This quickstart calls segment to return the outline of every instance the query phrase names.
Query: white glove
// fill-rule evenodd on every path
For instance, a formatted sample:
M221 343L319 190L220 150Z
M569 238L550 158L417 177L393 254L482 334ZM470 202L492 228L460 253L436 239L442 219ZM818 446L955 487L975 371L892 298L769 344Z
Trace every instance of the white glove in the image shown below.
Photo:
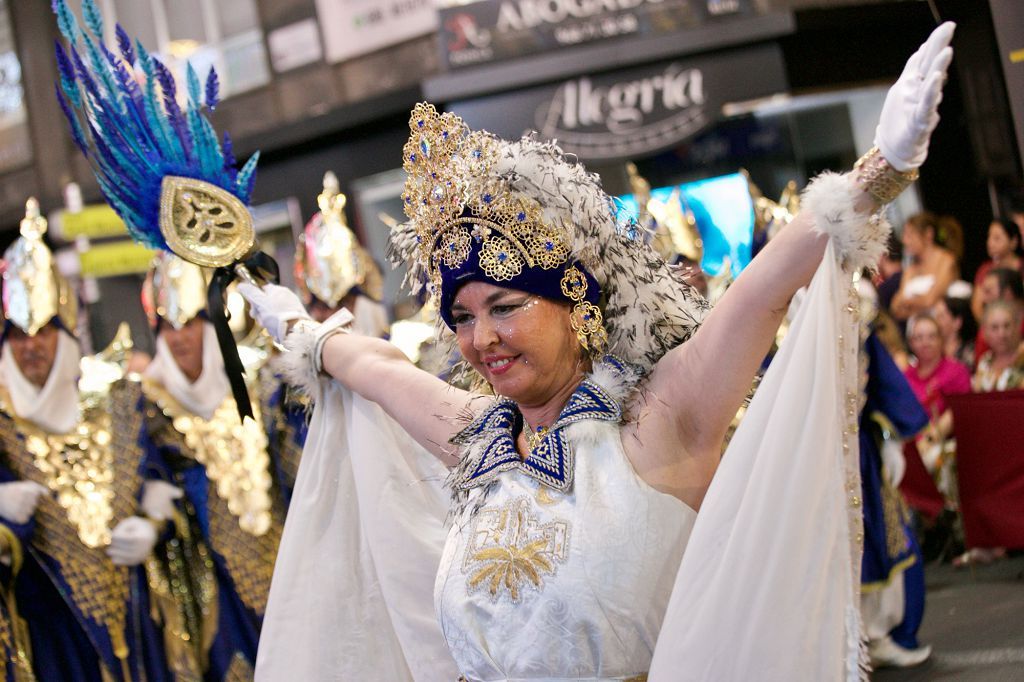
M311 319L298 296L288 288L279 285L269 284L259 287L242 281L237 288L238 293L244 297L250 306L250 314L257 323L266 328L268 332L278 343L282 342L288 330L288 323L294 320Z
M40 497L49 493L48 489L42 485L33 481L17 481L0 484L0 516L16 524L22 524L27 523L34 513Z
M157 531L151 522L139 516L132 516L121 520L113 530L111 536L111 543L105 552L115 565L124 566L135 566L143 562L151 552L157 541Z
M884 102L874 142L883 156L896 171L904 172L920 167L926 158L930 136L939 120L937 109L942 97L942 89L953 52L949 46L955 27L953 22L945 22L933 31L929 38L908 61L900 77L890 89Z
M902 480L905 473L906 465L902 443L898 440L885 440L882 445L881 450L881 457L883 469L883 473L891 486L897 487Z
M166 521L172 518L176 509L174 501L181 498L184 493L181 488L159 480L149 480L144 483L142 496L139 508L151 519L158 521Z

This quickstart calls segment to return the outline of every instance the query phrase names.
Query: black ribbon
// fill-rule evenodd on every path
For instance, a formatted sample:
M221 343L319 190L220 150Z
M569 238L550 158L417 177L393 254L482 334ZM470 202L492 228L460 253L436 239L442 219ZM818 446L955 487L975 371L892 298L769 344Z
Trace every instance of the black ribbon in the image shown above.
M254 277L275 283L279 282L279 268L275 260L265 253L258 251L243 260L230 266L220 267L215 270L209 286L207 303L210 320L214 327L227 374L240 419L244 421L245 417L254 418L244 376L245 373L229 323L230 315L225 306L227 287L239 277L236 267L240 266L245 267Z

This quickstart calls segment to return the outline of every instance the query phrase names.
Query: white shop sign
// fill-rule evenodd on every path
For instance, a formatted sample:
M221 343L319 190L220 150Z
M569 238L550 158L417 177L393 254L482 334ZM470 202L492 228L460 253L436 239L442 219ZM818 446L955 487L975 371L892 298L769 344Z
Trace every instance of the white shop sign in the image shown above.
M437 28L437 13L434 0L316 0L317 9L327 61L338 62L368 53L424 35L435 32Z

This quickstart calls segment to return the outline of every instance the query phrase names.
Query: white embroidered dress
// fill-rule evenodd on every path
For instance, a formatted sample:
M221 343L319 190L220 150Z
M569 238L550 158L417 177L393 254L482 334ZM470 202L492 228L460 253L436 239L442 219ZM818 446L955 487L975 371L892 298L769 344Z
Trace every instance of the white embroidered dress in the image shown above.
M455 486L469 491L454 520L441 559L435 589L435 604L443 635L462 674L472 682L507 680L636 680L647 673L677 571L696 513L677 499L654 490L637 476L625 455L620 438L620 408L611 395L590 379L582 383L542 442L524 462L515 451L513 425L520 419L512 401L498 401L458 437L467 449L468 466L456 476Z

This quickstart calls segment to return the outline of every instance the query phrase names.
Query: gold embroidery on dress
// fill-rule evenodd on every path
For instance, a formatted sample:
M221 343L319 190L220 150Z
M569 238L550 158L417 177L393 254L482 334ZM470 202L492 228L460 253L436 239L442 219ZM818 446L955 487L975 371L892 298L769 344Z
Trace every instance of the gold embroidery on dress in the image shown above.
M543 591L545 575L554 575L558 565L567 559L571 524L564 519L556 519L547 523L540 523L536 515L531 513L530 498L519 497L502 506L484 508L475 515L469 540L465 551L463 568L469 590L486 589L495 602L506 592L514 603L520 600L521 588L528 585L539 591Z
M259 405L254 404L255 419L240 425L234 401L228 396L209 421L189 414L163 388L148 381L143 390L171 422L169 432L151 434L158 444L172 446L206 467L210 490L207 500L210 547L224 559L239 597L246 606L258 614L264 613L278 547L283 529L284 509L273 494L266 434L263 430Z
M126 605L129 595L128 568L114 565L105 554L105 545L91 546L85 540L95 541L99 523L82 518L83 508L74 508L79 496L100 495L111 510L102 525L107 530L134 513L142 480L139 468L142 452L137 442L143 414L137 408L140 396L137 384L121 381L112 385L106 401L93 399L83 412L82 424L84 428L68 434L65 449L57 450L38 428L14 416L5 399L0 402L0 445L14 474L21 480L33 480L59 493L60 501L47 496L41 497L35 513L36 526L30 546L59 564L62 577L69 587L71 599L83 615L107 630L115 656L124 662L129 653L125 639ZM94 446L102 440L106 441L101 459L84 458L81 445ZM34 435L51 449L42 457L42 444L34 440L33 453L27 448ZM93 502L88 500L81 503L86 510ZM88 479L89 472L97 473L95 481ZM103 430L106 436L98 437L97 430ZM109 529L105 537L109 544Z

